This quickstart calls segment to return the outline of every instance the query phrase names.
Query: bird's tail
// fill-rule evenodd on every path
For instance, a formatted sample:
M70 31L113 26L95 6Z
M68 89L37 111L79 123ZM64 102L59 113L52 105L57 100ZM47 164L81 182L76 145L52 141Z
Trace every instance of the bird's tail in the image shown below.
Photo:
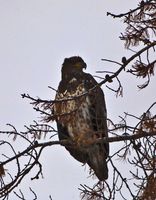
M95 174L98 178L101 181L106 180L108 177L108 169L106 159L106 155L104 147L103 148L98 144L97 144L93 145L93 146L89 148L88 154L89 158L88 157L88 162L87 162L90 167L94 170Z

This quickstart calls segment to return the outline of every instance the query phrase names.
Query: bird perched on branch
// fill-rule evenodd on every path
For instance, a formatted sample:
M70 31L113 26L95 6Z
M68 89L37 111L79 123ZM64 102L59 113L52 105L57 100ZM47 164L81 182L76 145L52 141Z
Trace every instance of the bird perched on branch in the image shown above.
M86 163L88 164L100 181L102 181L108 178L108 171L106 159L107 159L109 152L109 143L97 143L98 138L108 137L107 124L107 116L104 95L102 90L94 78L90 74L83 72L83 69L86 68L86 64L80 56L74 56L69 58L65 58L64 62L62 66L62 79L59 85L56 95L54 107L54 115L56 120L58 131L58 135L60 140L68 139L73 142L73 145L67 145L66 148L75 159L85 164Z

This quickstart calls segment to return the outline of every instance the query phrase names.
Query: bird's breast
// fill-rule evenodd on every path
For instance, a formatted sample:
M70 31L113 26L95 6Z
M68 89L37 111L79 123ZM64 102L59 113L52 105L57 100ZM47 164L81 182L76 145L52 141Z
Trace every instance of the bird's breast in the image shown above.
M75 138L80 139L83 135L83 137L87 137L86 134L88 134L91 130L91 126L92 126L90 117L89 108L91 103L88 95L83 83L82 83L78 86L77 86L75 90L70 91L66 90L62 93L57 92L56 96L56 100L60 100L58 101L60 102L56 103L55 102L54 111L57 116L57 121L65 127L67 128L69 136L75 139Z

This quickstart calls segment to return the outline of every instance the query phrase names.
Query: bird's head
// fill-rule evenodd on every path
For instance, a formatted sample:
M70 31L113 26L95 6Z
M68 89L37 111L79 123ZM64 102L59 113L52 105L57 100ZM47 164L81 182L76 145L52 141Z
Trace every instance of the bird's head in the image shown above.
M75 76L73 75L81 73L83 72L83 68L87 69L86 68L87 66L86 64L82 58L78 56L72 56L74 57L66 58L65 57L62 67L62 78L68 79L68 77Z

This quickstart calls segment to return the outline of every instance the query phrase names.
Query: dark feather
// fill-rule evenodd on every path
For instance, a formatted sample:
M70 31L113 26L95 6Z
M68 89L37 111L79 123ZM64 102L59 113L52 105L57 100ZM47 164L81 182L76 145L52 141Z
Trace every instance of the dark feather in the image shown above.
M109 152L109 143L101 144L95 144L95 139L104 137L108 137L107 124L107 118L105 101L103 92L95 80L90 74L84 73L82 69L86 66L83 60L79 57L72 57L70 64L70 58L67 59L63 65L62 70L62 79L60 83L58 88L58 92L55 98L63 101L55 104L54 113L58 115L57 122L58 132L60 140L67 139L73 140L76 145L72 146L66 146L66 148L74 158L83 163L87 163L94 171L99 180L103 180L108 178L108 171L106 159L107 159ZM70 101L64 100L68 98L74 98Z

